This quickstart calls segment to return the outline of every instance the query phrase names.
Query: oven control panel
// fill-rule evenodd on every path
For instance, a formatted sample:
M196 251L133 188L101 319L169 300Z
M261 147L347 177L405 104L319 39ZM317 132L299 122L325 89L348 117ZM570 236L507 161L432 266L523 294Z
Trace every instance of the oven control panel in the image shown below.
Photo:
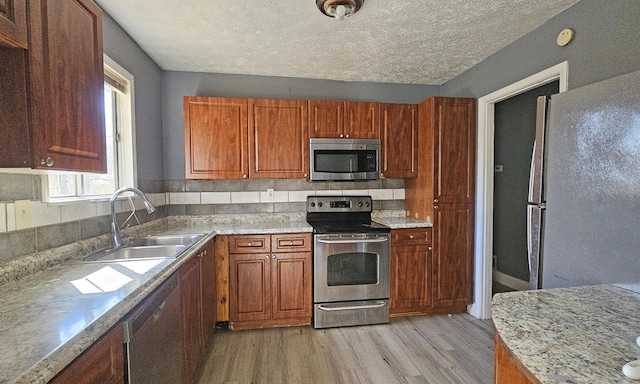
M371 196L307 196L307 213L316 212L372 212L372 201Z

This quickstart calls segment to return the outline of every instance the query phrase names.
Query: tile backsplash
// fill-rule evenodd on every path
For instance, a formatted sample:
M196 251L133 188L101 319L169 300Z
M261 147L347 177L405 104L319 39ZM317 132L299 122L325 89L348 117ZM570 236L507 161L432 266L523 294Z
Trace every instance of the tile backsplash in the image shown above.
M310 182L303 180L257 179L253 180L176 180L157 181L139 180L138 186L158 209L154 214L148 215L139 199L133 199L141 223L167 216L184 215L240 214L305 212L306 197L310 195L336 195L363 194L372 196L375 210L403 210L405 196L404 179L384 179L362 182ZM101 199L93 201L58 203L41 202L41 175L6 174L0 173L0 263L14 258L110 232L110 213L108 201ZM129 203L127 199L117 202L118 222L122 223L130 211Z

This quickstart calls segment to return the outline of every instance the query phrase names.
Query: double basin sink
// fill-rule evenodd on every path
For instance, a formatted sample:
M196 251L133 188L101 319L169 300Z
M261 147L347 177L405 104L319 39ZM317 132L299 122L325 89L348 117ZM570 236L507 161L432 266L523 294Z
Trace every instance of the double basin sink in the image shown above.
M132 260L137 260L167 258L176 258L204 236L204 234L186 234L182 235L172 235L152 236L137 238L131 238L126 246L112 249L103 249L92 253L82 259L83 262L106 262Z

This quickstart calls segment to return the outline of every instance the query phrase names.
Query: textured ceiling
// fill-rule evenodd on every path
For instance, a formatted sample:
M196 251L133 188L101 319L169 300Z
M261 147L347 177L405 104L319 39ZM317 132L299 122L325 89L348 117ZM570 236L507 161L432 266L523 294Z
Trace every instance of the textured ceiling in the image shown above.
M165 70L273 76L371 82L440 85L465 71L544 23L580 0L367 0L357 14L340 21L325 16L317 8L314 0L185 0L181 1L159 0L96 0L99 5L116 20L155 62Z

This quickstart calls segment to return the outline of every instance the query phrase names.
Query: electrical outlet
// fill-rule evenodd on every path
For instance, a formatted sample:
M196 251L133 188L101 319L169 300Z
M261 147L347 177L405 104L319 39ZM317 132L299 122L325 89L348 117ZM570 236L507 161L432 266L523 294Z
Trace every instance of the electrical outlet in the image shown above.
M274 200L274 189L267 189L267 200L272 201Z

